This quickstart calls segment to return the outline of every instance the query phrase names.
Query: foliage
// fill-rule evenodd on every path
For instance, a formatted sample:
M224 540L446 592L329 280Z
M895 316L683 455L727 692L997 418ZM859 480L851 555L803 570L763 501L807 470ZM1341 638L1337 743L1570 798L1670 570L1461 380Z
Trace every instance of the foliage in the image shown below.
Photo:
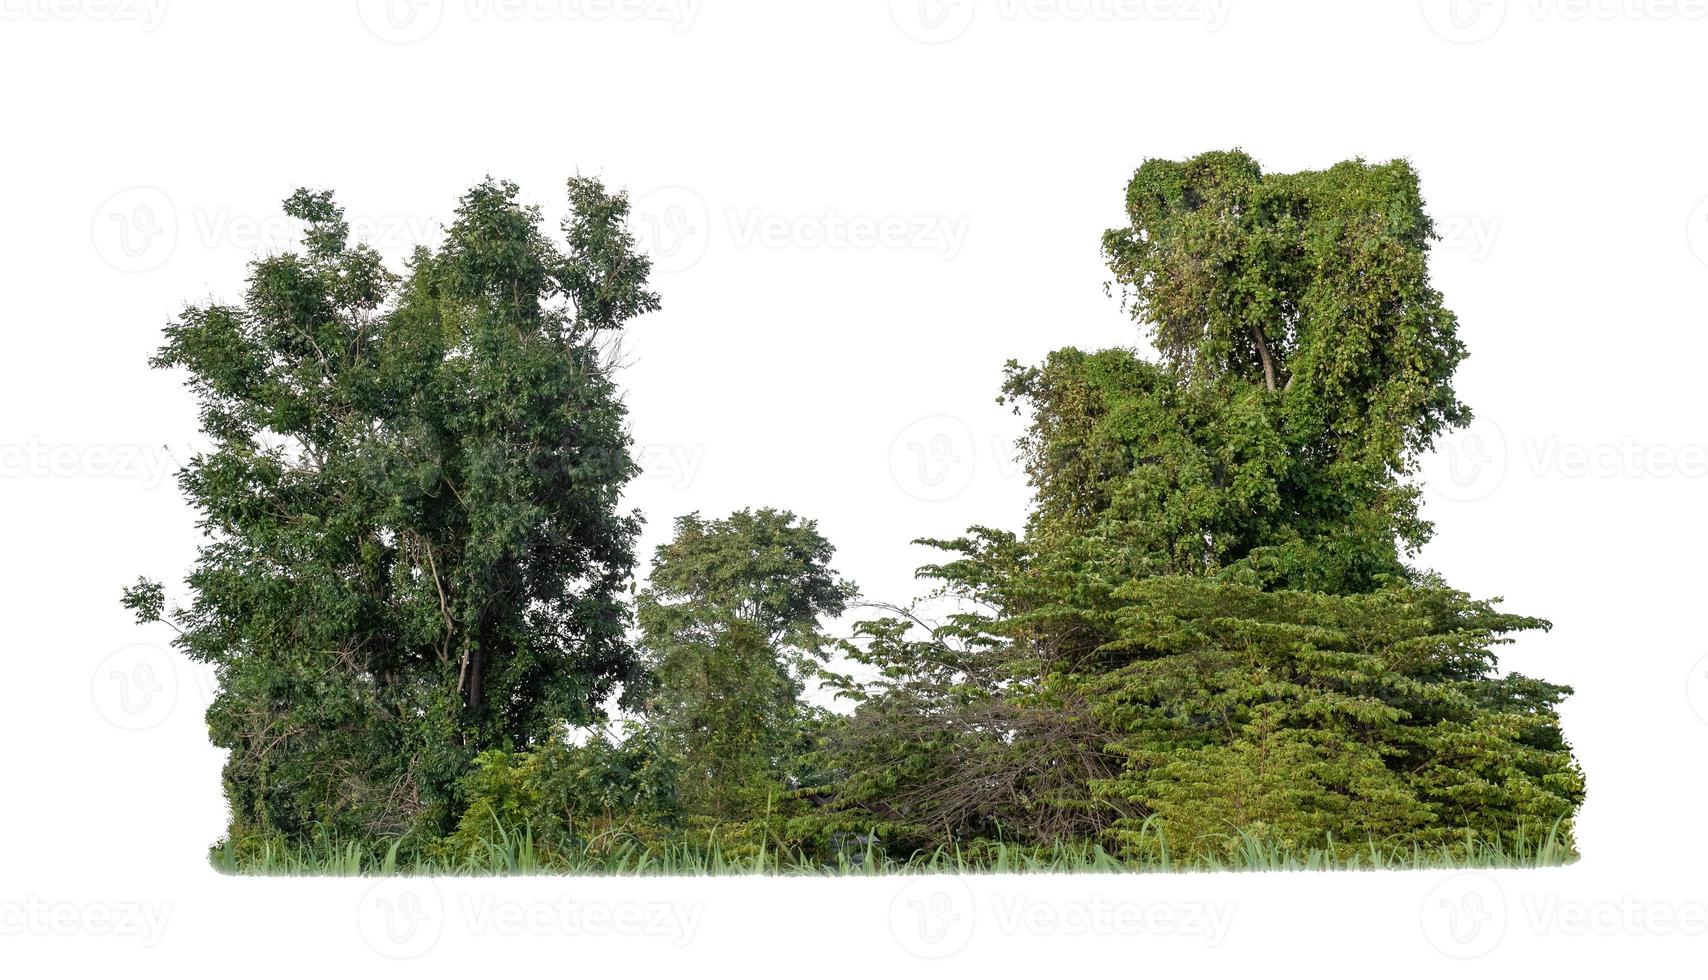
M451 830L463 808L459 782L482 751L527 752L564 724L597 721L607 697L636 671L623 600L639 517L618 511L618 492L636 471L605 345L619 326L658 305L645 283L649 268L624 227L628 202L591 179L571 179L562 247L543 234L538 210L518 203L515 185L488 180L463 196L440 249L418 248L403 277L388 271L372 248L349 243L348 226L329 193L298 191L284 207L306 225L302 250L255 261L243 304L191 306L169 327L154 366L185 371L208 444L178 475L208 537L188 582L194 599L175 615L183 628L177 644L192 658L215 664L221 686L207 717L214 743L230 751L224 779L235 833L437 835ZM161 616L159 591L152 586L126 594L144 620Z
M643 692L646 716L678 767L678 790L689 813L719 823L768 813L795 774L787 771L807 716L801 701L804 678L827 654L830 644L819 618L841 614L856 590L830 568L833 550L814 525L783 510L740 510L726 519L706 520L693 513L677 520L675 538L659 548L636 608L647 671Z
M1507 634L1548 624L1507 614L1437 584L1397 585L1359 596L1268 590L1200 578L1161 577L1131 582L1121 590L1120 637L1110 648L1130 661L1088 680L1094 712L1118 739L1126 763L1120 775L1093 790L1142 806L1182 849L1197 851L1240 843L1235 834L1287 849L1354 849L1370 839L1435 848L1449 845L1471 827L1484 834L1507 835L1524 826L1558 826L1564 843L1570 844L1569 818L1582 800L1582 778L1560 735L1555 707L1570 689L1517 675L1495 676L1492 646L1511 641ZM1113 838L1140 848L1140 819L1118 820Z
M682 816L675 794L675 771L647 730L642 729L620 740L603 731L593 733L583 744L573 745L562 739L549 741L536 751L520 753L491 750L478 754L460 784L461 795L469 801L456 829L440 850L452 857L484 853L489 842L502 836L508 828L527 827L543 853L554 855L596 850L636 841L655 843L668 839Z
M1319 173L1268 175L1236 151L1143 165L1128 188L1129 226L1104 236L1110 267L1162 358L1153 363L1128 350L1054 352L1037 368L1010 364L1002 399L1032 416L1020 446L1037 500L1022 536L977 527L960 540L930 542L952 555L922 572L961 607L940 624L905 615L860 625L849 656L878 670L876 681L841 684L857 706L829 751L843 774L835 801L846 820L869 814L909 846L941 846L992 835L1035 847L1071 835L1101 840L1134 861L1163 838L1193 859L1227 859L1229 847L1343 850L1374 840L1433 848L1464 834L1555 824L1566 847L1583 787L1554 710L1568 689L1498 671L1492 647L1545 622L1496 612L1407 564L1430 533L1409 475L1439 433L1470 418L1450 385L1464 348L1427 275L1428 220L1409 165L1349 162Z
M821 752L822 766L838 775L824 821L843 832L873 827L902 852L998 839L1030 847L1095 836L1117 816L1142 812L1088 797L1088 787L1119 772L1119 756L1106 748L1107 734L1091 713L1084 692L1059 683L1036 647L1008 639L1001 615L1011 599L1004 590L1021 572L1021 545L1012 534L980 526L960 540L924 542L961 552L963 559L921 570L942 585L924 604L950 601L952 610L933 622L918 608L891 608L888 616L858 623L842 651L867 676L827 675L827 686L855 707L836 721Z
M1237 834L1225 857L1176 855L1163 842L1143 849L1149 858L1117 858L1093 842L1068 841L1041 848L1015 846L999 842L967 847L946 847L891 857L876 840L860 851L840 853L827 860L787 849L761 848L736 857L719 848L678 844L650 847L630 842L578 852L547 854L536 847L532 834L524 828L504 831L484 842L485 848L451 858L406 849L398 840L360 841L329 840L294 846L280 839L225 842L211 849L211 865L226 874L340 876L373 875L469 876L532 874L698 876L753 875L822 876L875 876L921 874L1097 874L1214 871L1298 872L1456 868L1532 868L1558 866L1575 860L1575 854L1548 829L1496 838L1468 836L1440 848L1369 844L1352 851L1290 850Z
M1021 532L974 526L919 572L932 590L914 606L885 605L838 640L823 625L856 601L815 523L772 508L679 518L635 600L636 654L623 601L639 517L618 512L616 495L634 471L604 338L657 303L624 226L626 200L576 179L561 249L505 183L471 190L440 250L420 250L402 278L355 246L330 196L299 191L286 208L308 224L304 252L256 262L245 304L188 309L155 363L187 370L212 445L180 474L207 530L179 645L218 667L222 688L208 718L216 743L232 750L225 777L234 823L214 862L226 870L272 873L895 873L915 871L1532 866L1569 860L1584 780L1559 726L1565 687L1499 670L1495 648L1548 623L1463 594L1413 563L1433 529L1420 515L1416 463L1440 435L1470 419L1451 382L1466 352L1426 268L1433 231L1411 166L1350 161L1320 172L1269 174L1235 150L1142 165L1127 188L1127 224L1102 239L1110 270L1155 352L1056 350L1035 367L1009 363L1000 400L1030 419L1019 448L1036 500ZM123 598L144 622L165 618L164 589L142 579ZM615 703L640 713L624 733L568 738ZM815 675L852 710L811 709L803 694Z

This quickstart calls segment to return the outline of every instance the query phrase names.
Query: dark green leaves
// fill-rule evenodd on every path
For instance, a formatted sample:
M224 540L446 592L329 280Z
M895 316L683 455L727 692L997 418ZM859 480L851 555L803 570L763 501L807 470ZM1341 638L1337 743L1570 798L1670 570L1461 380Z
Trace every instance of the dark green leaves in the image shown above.
M648 672L644 701L648 719L678 766L682 798L692 813L720 820L751 818L788 788L790 754L808 714L800 701L803 681L827 653L831 642L822 632L821 617L840 615L856 590L830 567L834 549L818 532L814 522L769 508L737 511L727 519L705 520L695 513L677 519L675 537L655 554L649 584L637 603Z
M564 723L595 720L620 683L636 676L622 594L631 574L638 517L616 509L622 485L635 473L620 400L594 336L658 305L645 286L647 267L624 230L627 199L582 178L572 182L568 249L553 245L513 184L487 180L462 197L441 249L418 251L405 277L386 271L372 249L350 244L342 212L328 192L297 191L285 211L305 223L304 250L256 261L243 304L190 307L169 329L155 366L184 370L210 444L182 472L182 487L203 514L207 539L189 583L193 595L181 643L192 655L219 665L221 688L208 716L214 742L231 752L225 775L235 834L440 834L454 825L464 769L482 749L525 750L551 739ZM142 616L160 615L160 588L139 584L125 599Z

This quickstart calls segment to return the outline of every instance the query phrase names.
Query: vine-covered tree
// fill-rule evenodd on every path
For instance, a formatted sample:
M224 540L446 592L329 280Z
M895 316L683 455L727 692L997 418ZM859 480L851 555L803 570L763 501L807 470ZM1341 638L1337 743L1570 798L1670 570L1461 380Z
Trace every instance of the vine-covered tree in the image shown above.
M178 474L208 536L189 580L190 602L176 613L183 651L216 667L220 688L207 716L214 744L230 751L224 778L235 839L258 834L434 837L451 830L461 810L458 782L483 750L527 751L569 723L594 721L617 686L636 675L622 593L630 580L639 517L619 510L619 491L635 472L608 352L616 330L659 304L646 284L649 267L626 230L627 200L593 179L571 179L561 245L544 234L539 210L519 203L514 184L487 180L464 195L439 249L418 248L402 277L387 270L373 249L351 243L342 212L327 192L297 191L285 211L306 224L302 250L254 262L244 303L188 307L169 329L154 366L183 371L198 401L207 446ZM145 581L126 595L142 619L160 617L159 587Z
M1464 834L1568 833L1583 783L1557 724L1564 687L1497 673L1493 647L1544 621L1497 613L1408 564L1432 529L1418 514L1417 461L1440 433L1469 419L1450 382L1465 351L1426 269L1432 229L1410 166L1351 161L1323 171L1271 176L1238 151L1143 164L1127 189L1128 226L1104 235L1109 266L1161 358L1149 362L1131 350L1057 351L1035 369L1011 364L1003 397L1032 415L1021 449L1037 499L1023 536L985 529L942 545L960 556L925 573L977 608L920 639L894 620L868 625L856 655L883 668L882 681L854 691L860 705L842 737L844 806L882 810L885 796L907 803L887 813L905 837L994 834L1049 844L1064 826L1140 851L1162 831L1181 854L1211 852L1243 832L1291 848L1367 842L1440 845ZM888 753L900 761L878 780L867 762Z

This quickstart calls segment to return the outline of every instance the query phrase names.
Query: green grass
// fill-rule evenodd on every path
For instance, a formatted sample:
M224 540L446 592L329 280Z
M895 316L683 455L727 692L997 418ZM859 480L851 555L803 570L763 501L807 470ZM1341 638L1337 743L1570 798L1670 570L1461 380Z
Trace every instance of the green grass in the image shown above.
M731 857L718 848L679 846L649 849L638 844L618 844L592 852L543 854L526 831L483 842L484 849L457 861L403 853L396 842L365 846L354 842L290 848L265 843L240 852L229 844L217 845L210 854L212 866L223 873L268 876L424 875L428 876L587 875L718 876L731 875L853 876L913 874L1041 874L1236 871L1245 872L1397 870L1456 868L1536 868L1570 864L1578 855L1552 830L1539 836L1520 833L1504 841L1491 841L1469 834L1449 848L1386 847L1373 843L1355 850L1285 850L1244 834L1230 835L1225 858L1171 859L1165 845L1157 847L1157 858L1123 862L1095 844L1068 844L1041 851L988 843L974 857L955 849L939 849L899 861L874 848L827 863L772 849Z

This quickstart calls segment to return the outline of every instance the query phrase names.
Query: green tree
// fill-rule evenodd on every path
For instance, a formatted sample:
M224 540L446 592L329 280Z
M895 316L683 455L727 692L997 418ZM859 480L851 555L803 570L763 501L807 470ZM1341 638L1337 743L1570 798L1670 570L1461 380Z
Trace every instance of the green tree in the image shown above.
M812 523L788 512L768 509L738 511L725 519L705 520L695 513L677 519L674 539L657 550L647 588L640 594L637 609L648 676L644 698L647 717L677 761L679 795L688 814L722 820L753 818L786 787L785 761L791 757L806 714L801 698L805 678L821 664L833 645L821 626L822 617L840 615L857 591L829 566L835 551Z
M1429 579L1357 595L1265 590L1201 577L1165 576L1131 582L1121 590L1120 639L1109 646L1120 664L1081 681L1095 714L1117 738L1113 747L1125 757L1119 775L1091 786L1095 795L1136 808L1186 851L1222 852L1240 845L1235 832L1286 848L1358 847L1372 841L1403 846L1454 847L1468 831L1509 842L1522 832L1537 838L1558 827L1569 837L1569 819L1582 799L1583 781L1559 729L1556 708L1569 689L1515 674L1499 676L1493 651L1516 631L1548 627L1543 621L1506 614ZM1156 845L1136 812L1114 823L1112 836L1131 852Z
M1238 151L1143 164L1127 189L1128 224L1103 238L1111 270L1160 357L1152 362L1129 350L1053 352L1038 368L1010 364L1002 398L1032 417L1020 449L1036 496L1023 536L977 528L964 539L935 543L955 556L923 572L976 611L920 634L901 618L864 625L857 655L885 670L879 683L859 687L855 715L840 737L846 807L879 808L884 796L906 802L889 814L909 832L992 833L1044 845L1065 828L1138 848L1140 827L1169 832L1179 853L1215 851L1235 830L1294 847L1346 842L1439 843L1466 829L1493 835L1564 828L1582 797L1582 779L1559 730L1556 706L1568 689L1498 672L1492 647L1543 621L1500 614L1409 565L1432 529L1418 514L1417 461L1440 433L1469 419L1450 382L1465 352L1426 268L1432 229L1411 167L1350 161L1321 172L1269 175ZM898 760L881 781L862 768L885 754Z
M649 267L626 230L627 200L590 179L571 179L561 246L544 235L538 210L518 203L515 185L488 179L463 196L439 249L417 248L403 276L389 272L373 249L351 243L342 212L327 192L297 191L284 210L306 224L302 250L253 262L243 304L191 306L169 327L154 366L185 372L208 444L178 475L207 537L188 582L192 598L176 615L183 651L216 667L220 691L207 714L212 740L231 752L224 773L233 834L441 835L462 812L458 786L471 760L483 750L528 751L566 724L596 721L608 696L637 671L622 594L631 578L638 516L619 511L618 493L636 471L606 348L618 327L659 305L646 283ZM146 582L126 595L143 619L161 615L158 587Z

